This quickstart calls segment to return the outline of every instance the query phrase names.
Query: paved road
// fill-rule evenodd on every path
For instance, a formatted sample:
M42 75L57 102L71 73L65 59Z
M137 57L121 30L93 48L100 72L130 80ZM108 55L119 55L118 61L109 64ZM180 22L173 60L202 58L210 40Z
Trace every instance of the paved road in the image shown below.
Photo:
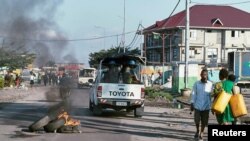
M44 133L46 132L31 133L26 131L29 125L46 114L50 106L55 104L60 100L56 98L58 93L57 89L49 87L36 87L30 90L29 96L24 99L11 104L0 104L0 140L9 141L7 140L24 141L80 141L84 140L93 141L107 141L111 140L128 141L160 141L189 140L193 140L193 137L195 129L193 121L193 116L189 114L189 109L172 109L152 107L145 107L145 116L142 118L134 118L132 113L128 114L124 112L105 111L105 113L100 117L96 117L91 114L88 109L88 89L73 89L71 97L73 105L72 111L70 113L73 118L81 120L81 127L82 133L67 134L57 133ZM211 118L210 123L214 123L215 122L214 118Z

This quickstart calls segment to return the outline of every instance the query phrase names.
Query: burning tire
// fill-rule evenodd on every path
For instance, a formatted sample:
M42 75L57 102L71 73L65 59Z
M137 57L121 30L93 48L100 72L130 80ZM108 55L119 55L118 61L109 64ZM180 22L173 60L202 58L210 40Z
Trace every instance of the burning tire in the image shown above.
M62 112L63 111L65 106L64 107L65 103L61 103L56 105L50 109L47 115L34 122L34 123L29 126L29 130L32 132L36 131L42 128L48 124L49 122L54 120L58 118L58 117Z
M60 118L55 120L54 120L49 123L45 126L44 125L44 130L47 132L54 132L61 127L64 126L64 125L66 122L64 118Z
M46 125L51 121L51 118L47 115L43 117L35 122L29 126L29 130L32 132L36 131L40 129Z
M81 133L81 130L79 130L79 126L64 126L60 127L57 131L59 133Z

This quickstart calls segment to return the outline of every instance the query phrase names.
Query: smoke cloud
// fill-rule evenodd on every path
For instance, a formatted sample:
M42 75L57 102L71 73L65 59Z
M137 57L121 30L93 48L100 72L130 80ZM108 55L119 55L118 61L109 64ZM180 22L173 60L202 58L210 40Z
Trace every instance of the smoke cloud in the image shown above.
M58 8L63 2L63 0L2 0L0 7L0 36L2 36L3 45L6 49L18 51L19 53L26 52L31 53L35 53L36 55L35 65L39 67L45 65L48 61L61 62L65 62L68 57L72 61L78 61L71 55L66 55L65 50L67 50L67 36L59 27L54 19L56 12ZM54 41L59 40L61 41Z

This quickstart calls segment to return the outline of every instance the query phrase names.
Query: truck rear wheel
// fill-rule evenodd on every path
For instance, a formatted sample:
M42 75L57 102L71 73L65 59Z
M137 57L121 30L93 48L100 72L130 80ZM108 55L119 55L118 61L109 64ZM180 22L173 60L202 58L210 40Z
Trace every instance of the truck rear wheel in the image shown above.
M89 110L93 112L93 102L92 104L91 100L89 100Z
M134 111L134 117L142 117L144 112L144 105L143 107L135 108Z
M93 114L96 116L100 116L102 113L102 108L99 106L97 106L93 104L92 103L93 107Z

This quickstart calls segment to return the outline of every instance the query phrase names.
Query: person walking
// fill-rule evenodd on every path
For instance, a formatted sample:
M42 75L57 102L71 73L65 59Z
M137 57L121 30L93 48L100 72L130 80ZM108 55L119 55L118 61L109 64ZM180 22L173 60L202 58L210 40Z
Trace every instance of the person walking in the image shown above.
M205 127L208 125L209 113L211 106L211 94L213 89L213 85L211 81L208 80L208 71L205 69L204 68L201 72L200 77L201 75L201 79L194 84L193 87L191 94L191 111L194 111L194 120L196 127L196 132L194 137L197 138L199 138L201 140L203 139L203 135ZM200 122L201 124L201 129L200 126Z
M216 113L216 117L217 121L220 125L228 125L233 123L234 122L234 118L232 113L230 104L228 103L223 113L221 114ZM219 77L221 81L221 83L220 81L223 90L228 94L232 95L232 91L234 86L234 82L230 80L228 80L228 74L229 74L227 70L223 68L224 69L221 69L219 73ZM216 97L219 94L215 94L215 99ZM230 77L229 79L231 79Z
M152 73L150 79L151 79L150 83L151 81L151 86L153 86L155 78L154 75L154 73Z
M31 70L30 72L30 87L32 88L34 84L35 75Z
M49 78L48 79L48 75L46 71L45 74L44 73L43 78L44 86L46 86Z
M16 88L19 88L20 86L21 81L20 83L21 80L19 79L21 79L19 75L17 73L16 75L15 82Z

